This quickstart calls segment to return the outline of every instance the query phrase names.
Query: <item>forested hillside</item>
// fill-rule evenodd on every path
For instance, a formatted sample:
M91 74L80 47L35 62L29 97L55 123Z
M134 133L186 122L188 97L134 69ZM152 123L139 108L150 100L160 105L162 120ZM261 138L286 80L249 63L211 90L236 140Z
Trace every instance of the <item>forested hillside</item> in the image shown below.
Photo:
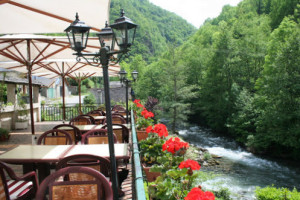
M187 41L182 45L177 47L182 41L171 39L167 42L155 37L169 32L168 28L163 29L159 25L150 24L139 30L135 52L141 51L143 57L135 56L131 63L122 65L129 71L135 69L140 71L140 78L135 86L136 95L142 99L152 96L158 98L168 117L173 131L186 120L196 122L209 127L216 131L232 136L255 152L260 153L271 153L275 156L300 158L300 32L299 25L300 7L299 0L244 0L237 7L225 6L222 12L217 18L209 20ZM137 1L127 0L129 10L128 15L140 24L144 21L140 15L150 18L155 18L154 13L136 12L144 8L143 4L148 4L148 0L140 1L140 7L136 7ZM152 62L146 66L145 54L158 55L162 50L166 50L156 62ZM154 50L145 45L147 40L157 45ZM117 7L117 1L113 1L112 7ZM176 26L176 32L181 28L182 24ZM189 33L180 33L179 38ZM142 36L150 34L146 38L141 39Z
M112 23L113 23L113 19L117 19L120 15L120 9L125 9L125 15L134 21L139 26L137 30L135 42L134 46L131 52L132 55L141 55L145 61L150 61L154 57L156 57L165 51L166 51L167 44L173 44L177 46L181 45L185 41L194 33L196 32L196 28L190 24L185 20L175 14L162 9L146 0L111 0L110 17Z

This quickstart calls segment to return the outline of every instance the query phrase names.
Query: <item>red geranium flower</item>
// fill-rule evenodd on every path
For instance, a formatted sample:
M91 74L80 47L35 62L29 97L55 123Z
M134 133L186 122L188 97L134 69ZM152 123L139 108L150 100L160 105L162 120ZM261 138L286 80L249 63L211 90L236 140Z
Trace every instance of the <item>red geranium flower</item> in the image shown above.
M197 161L191 160L189 159L180 163L179 168L181 169L185 168L193 170L200 170L200 166L201 167Z
M162 147L163 151L167 150L169 152L173 154L174 154L179 150L182 148L188 148L189 146L190 145L186 142L181 141L178 137L174 137L176 138L171 138L164 143Z
M134 103L137 104L135 103L140 103L140 99L136 99L132 102Z
M147 134L148 133L153 132L153 130L152 126L148 126L146 129Z
M146 110L146 108L144 108L142 112L141 110L141 115L146 119L154 117L154 114L151 112Z
M152 132L153 133L157 133L159 137L167 137L168 135L167 127L163 124L156 124L156 126L155 124L153 128L152 126L147 127L146 132L148 133Z
M215 200L215 197L213 193L209 191L203 192L200 188L196 187L194 188L192 188L192 189L187 195L184 199L185 200Z
M140 102L140 100L136 99L132 102L135 103L137 107L141 107L144 108L144 107Z

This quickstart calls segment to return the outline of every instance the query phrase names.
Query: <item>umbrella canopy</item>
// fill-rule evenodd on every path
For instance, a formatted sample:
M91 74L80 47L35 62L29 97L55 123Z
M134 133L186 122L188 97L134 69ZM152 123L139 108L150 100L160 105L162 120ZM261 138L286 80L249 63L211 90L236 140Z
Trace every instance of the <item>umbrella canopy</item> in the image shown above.
M54 79L59 77L62 78L64 85L65 78L69 77L76 80L80 84L81 81L92 76L103 76L103 73L101 65L95 67L90 65L86 62L82 62L75 59L75 56L72 56L73 51L69 48L70 46L67 37L58 37L24 34L20 34L18 35L7 35L0 37L0 67L14 70L31 75ZM98 38L89 38L87 46L85 50L86 53L93 53L99 50L99 43ZM120 69L120 65L112 65L109 69L109 76L117 76ZM64 90L63 92L63 109L64 107ZM79 91L79 99L80 97L80 89Z
M66 27L68 27L70 23L74 21L76 12L79 14L80 20L86 21L88 25L92 27L92 31L100 31L95 27L104 27L105 23L109 17L110 0L35 0L0 0L0 17L1 21L0 30L0 34L19 33L62 33Z
M59 76L63 73L70 77L75 77L79 74L87 74L93 76L102 76L102 70L101 66L96 67L89 65L84 60L80 61L76 61L76 56L71 54L75 53L71 49L67 37L58 37L24 34L17 35L7 35L0 37L0 67L2 68L15 70L26 74L28 70L27 67L29 61L32 66L32 75L41 76L48 78L55 78ZM86 53L94 53L99 50L100 46L98 38L89 38L87 46L85 50ZM109 74L112 76L117 76L120 69L120 65L112 65L109 69ZM65 69L62 69L62 63L65 63Z

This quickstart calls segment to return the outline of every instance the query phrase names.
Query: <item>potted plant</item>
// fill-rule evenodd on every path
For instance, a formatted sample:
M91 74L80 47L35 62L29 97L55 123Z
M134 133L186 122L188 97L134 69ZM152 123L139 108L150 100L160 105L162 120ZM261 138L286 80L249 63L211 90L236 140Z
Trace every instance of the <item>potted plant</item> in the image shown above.
M166 141L165 137L169 136L168 135L168 132L166 126L162 124L155 124L157 125L147 127L146 131L149 135L148 136L145 140L141 140L139 143L141 151L140 150L141 155L141 159L144 171L146 175L148 182L152 182L156 180L157 177L161 175L161 173L159 172L153 172L151 171L151 167L155 164L161 164L157 161L166 154L162 149L163 145Z
M199 176L200 166L198 162L190 159L184 160L185 151L189 148L189 144L183 141L180 138L176 137L174 138L169 138L162 146L162 151L167 152L157 160L160 165L154 165L150 171L157 172L161 172L161 176L157 177L155 181L148 186L151 199L168 199L172 200L183 199L190 200L197 199L214 200L215 198L214 193L207 191L202 191L201 186L196 185L195 181Z
M9 139L10 135L9 131L3 128L0 128L0 141L4 141Z
M153 125L153 120L154 114L146 109L140 102L140 100L136 99L134 102L133 109L135 113L137 134L138 141L146 139L148 137L148 133L146 132L146 128L149 126Z
M26 103L19 93L18 92L17 99L18 97L17 102L18 102L17 107L17 116L15 124L15 129L26 129L28 126L28 112L27 108Z

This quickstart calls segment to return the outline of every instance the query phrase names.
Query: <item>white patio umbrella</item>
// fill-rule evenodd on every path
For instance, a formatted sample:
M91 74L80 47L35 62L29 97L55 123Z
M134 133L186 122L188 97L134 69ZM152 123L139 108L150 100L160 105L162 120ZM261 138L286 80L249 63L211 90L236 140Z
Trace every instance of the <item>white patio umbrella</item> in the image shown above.
M57 37L23 34L18 35L8 35L0 37L0 67L8 69L12 69L24 73L28 73L28 78L31 79L31 75L40 76L48 78L56 78L60 76L64 81L66 77L69 77L81 81L92 76L103 76L101 66L97 67L90 66L85 62L76 61L74 56L72 56L72 52L69 47L68 39L65 37ZM99 50L99 45L98 38L90 38L85 52L92 53ZM109 67L110 75L113 76L117 76L119 69L119 65ZM32 129L32 133L34 136L34 121L33 114L31 119ZM64 90L63 92L63 103L64 101ZM31 80L29 80L29 84L31 84ZM29 95L32 93L29 90ZM73 57L73 59L69 58Z
M109 14L110 0L35 0L0 0L0 34L23 33L33 33L37 34L46 33L62 33L65 28L69 26L70 23L74 21L76 12L79 14L80 20L89 22L88 25L92 27L92 31L98 31L100 30L94 27L103 27L109 18Z

